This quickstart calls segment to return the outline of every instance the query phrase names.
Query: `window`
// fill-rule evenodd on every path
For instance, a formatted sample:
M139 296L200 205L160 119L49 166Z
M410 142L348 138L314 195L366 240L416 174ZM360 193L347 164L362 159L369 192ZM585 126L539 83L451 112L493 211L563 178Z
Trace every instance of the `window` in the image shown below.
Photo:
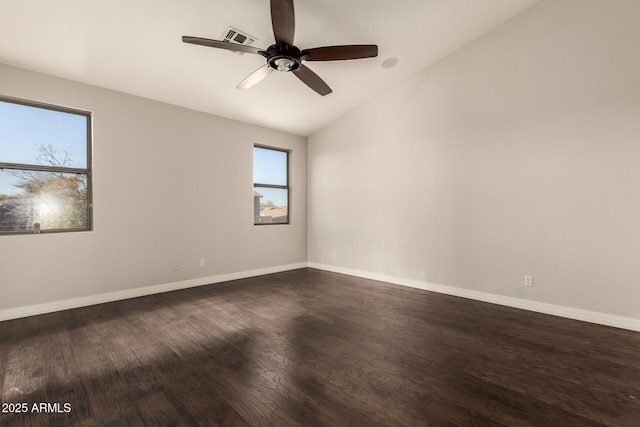
M254 187L253 191L254 203L254 224L258 225L267 224L289 224L289 152L284 150L270 148L258 146L254 146Z
M10 234L91 230L91 113L16 99L0 98L0 234Z

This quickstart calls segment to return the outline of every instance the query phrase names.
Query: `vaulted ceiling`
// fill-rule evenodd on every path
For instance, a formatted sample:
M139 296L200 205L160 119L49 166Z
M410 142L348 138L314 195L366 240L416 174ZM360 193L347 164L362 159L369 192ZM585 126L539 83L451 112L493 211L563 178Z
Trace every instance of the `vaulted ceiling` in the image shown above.
M346 44L377 44L380 50L377 58L350 61L310 62L305 64L322 77L334 91L322 98L289 73L276 72L249 90L236 89L236 84L265 63L260 55L244 54L182 43L182 35L221 39L227 28L232 26L257 38L254 46L265 48L273 43L269 0L55 0L0 0L0 62L226 117L307 136L446 56L535 4L535 0L295 0L296 29L295 44L301 48ZM388 60L397 64L389 68L381 65Z

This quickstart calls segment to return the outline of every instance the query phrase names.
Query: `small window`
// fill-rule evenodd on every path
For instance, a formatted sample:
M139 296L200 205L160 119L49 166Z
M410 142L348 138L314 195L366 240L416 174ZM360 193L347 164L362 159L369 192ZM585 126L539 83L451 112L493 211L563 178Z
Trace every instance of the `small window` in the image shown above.
M267 224L289 224L289 152L284 150L255 146L254 151L254 186L253 190L254 204L254 224L258 225Z
M87 112L15 99L0 98L0 234L10 234L91 230L91 114Z

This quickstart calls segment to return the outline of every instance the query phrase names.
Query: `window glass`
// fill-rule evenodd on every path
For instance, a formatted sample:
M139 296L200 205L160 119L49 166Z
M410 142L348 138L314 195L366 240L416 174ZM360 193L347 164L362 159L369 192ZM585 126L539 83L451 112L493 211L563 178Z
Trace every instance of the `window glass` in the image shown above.
M91 230L91 152L90 130L91 118L90 113L25 101L0 99L0 234L58 231Z
M87 168L87 117L83 115L71 114L64 112L0 101L0 161L8 163L27 164L46 164L54 158L43 158L42 146L51 147L57 156L57 162L64 162L64 166L82 168Z
M287 162L288 152L258 147L254 147L254 182L264 184L287 186Z
M288 223L288 189L283 189L258 187L254 187L254 197L257 193L259 195L257 203L259 204L258 215L254 222L261 224L270 223Z
M5 170L0 173L0 232L32 230L35 223L40 224L41 230L56 229L88 229L87 206L87 182L86 175L35 171Z
M254 147L254 183L253 194L254 224L258 225L267 224L289 224L289 201L290 191L288 183L288 161L289 151L259 147Z

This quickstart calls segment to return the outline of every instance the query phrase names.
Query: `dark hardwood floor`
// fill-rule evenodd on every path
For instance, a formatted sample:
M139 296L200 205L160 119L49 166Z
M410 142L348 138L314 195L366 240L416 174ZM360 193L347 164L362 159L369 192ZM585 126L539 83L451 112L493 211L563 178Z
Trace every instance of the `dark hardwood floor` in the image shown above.
M28 413L0 413L0 426L178 426L501 426L640 426L640 333L590 324L310 269L288 272L4 322L0 322L0 388L4 411L26 402ZM50 403L47 413L32 410L41 403ZM65 413L64 403L70 404L71 412Z

